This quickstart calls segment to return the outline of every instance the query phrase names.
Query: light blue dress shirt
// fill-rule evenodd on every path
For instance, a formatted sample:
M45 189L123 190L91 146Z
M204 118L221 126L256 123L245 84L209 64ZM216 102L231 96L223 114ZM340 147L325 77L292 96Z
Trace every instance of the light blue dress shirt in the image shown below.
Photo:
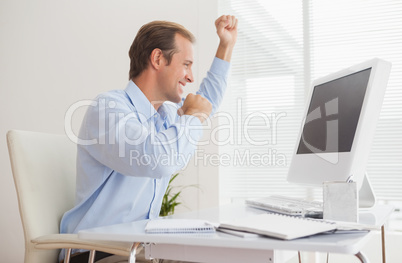
M176 111L183 104L164 103L157 111L134 82L130 81L125 90L117 90L104 93L99 95L88 108L80 130L77 157L76 206L65 213L61 221L60 233L76 233L80 230L101 226L159 217L163 196L167 188L170 177L173 173L183 168L194 153L198 142L202 135L202 128L200 120L194 116L187 115L179 116ZM230 63L214 57L213 62L197 93L208 99L213 105L212 115L216 111L222 100L227 84L227 77ZM61 253L61 260L65 254Z

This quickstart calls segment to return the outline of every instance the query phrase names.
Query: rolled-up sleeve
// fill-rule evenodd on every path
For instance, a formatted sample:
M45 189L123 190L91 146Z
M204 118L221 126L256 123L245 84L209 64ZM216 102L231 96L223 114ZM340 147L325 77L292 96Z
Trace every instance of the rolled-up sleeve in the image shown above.
M227 80L230 68L230 63L215 57L209 71L208 70L207 75L203 80L200 86L200 88L197 94L200 94L206 98L212 103L213 107L211 114L212 115L216 113L223 99L223 96L226 90L227 86Z

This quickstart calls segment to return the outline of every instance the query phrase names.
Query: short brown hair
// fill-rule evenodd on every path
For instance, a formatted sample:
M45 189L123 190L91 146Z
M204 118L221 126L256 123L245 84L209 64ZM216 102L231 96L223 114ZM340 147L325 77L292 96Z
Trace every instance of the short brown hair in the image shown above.
M150 56L155 47L161 49L164 56L170 65L173 54L177 52L175 44L175 35L178 33L193 43L195 42L195 38L192 33L182 26L176 23L164 21L154 21L142 26L138 32L129 50L130 64L129 79L133 79L139 75L147 68Z

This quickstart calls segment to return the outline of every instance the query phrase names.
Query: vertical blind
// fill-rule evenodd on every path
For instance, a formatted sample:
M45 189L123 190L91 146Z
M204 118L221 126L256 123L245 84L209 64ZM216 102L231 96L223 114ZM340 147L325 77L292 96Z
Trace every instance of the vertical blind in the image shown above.
M275 194L287 195L299 197L318 197L321 193L321 188L309 188L293 185L285 181L299 130L307 92L310 87L311 80L360 62L376 57L390 61L393 65L368 164L367 171L377 197L384 200L402 200L402 71L402 1L394 0L342 0L338 1L322 0L251 0L247 1L233 0L220 0L220 12L236 15L239 20L239 30L238 41L233 55L229 91L217 117L223 127L231 127L219 130L220 155L225 155L231 160L230 165L220 165L220 199L222 203Z

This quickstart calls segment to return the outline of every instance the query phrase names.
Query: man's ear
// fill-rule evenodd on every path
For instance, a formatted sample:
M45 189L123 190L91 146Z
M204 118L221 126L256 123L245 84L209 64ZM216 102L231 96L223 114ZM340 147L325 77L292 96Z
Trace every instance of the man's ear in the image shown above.
M161 49L157 48L155 48L151 53L150 58L151 66L156 69L159 69L162 64L164 59L163 54Z

